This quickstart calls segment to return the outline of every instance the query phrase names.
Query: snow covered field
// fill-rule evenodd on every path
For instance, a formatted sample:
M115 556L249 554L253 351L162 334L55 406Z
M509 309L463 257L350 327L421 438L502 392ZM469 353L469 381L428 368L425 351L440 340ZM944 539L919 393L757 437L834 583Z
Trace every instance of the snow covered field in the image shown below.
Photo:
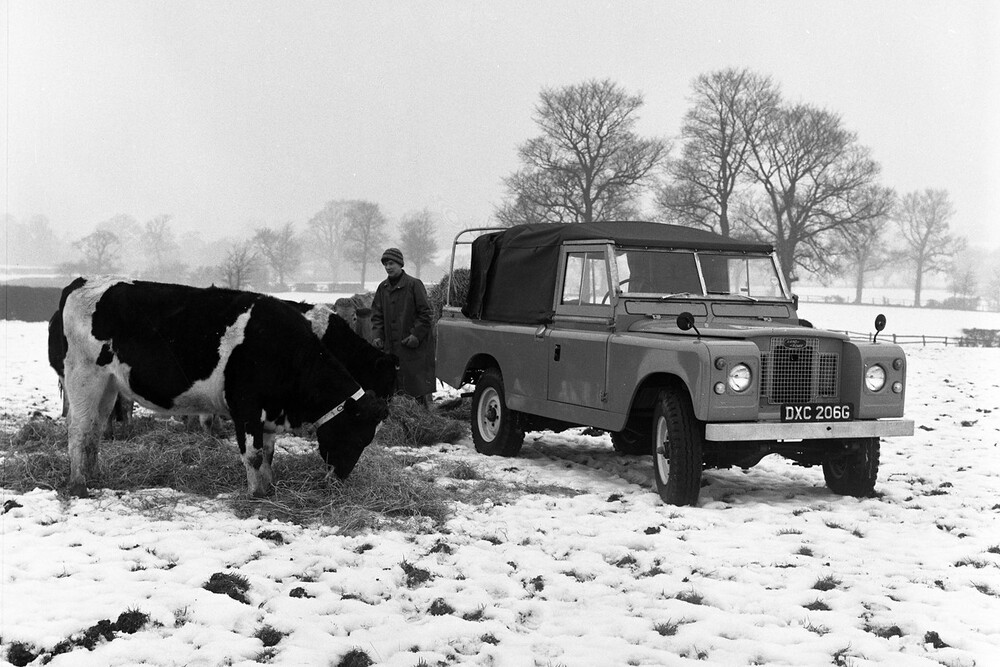
M236 518L224 508L181 503L169 517L135 511L135 494L98 493L91 499L62 502L53 491L37 490L19 496L0 487L2 541L0 558L0 658L16 643L48 655L57 644L130 610L148 614L152 622L134 634L119 632L51 659L50 665L339 665L350 652L360 649L379 665L615 666L620 665L819 665L986 666L1000 662L1000 350L936 346L909 346L908 417L916 421L916 436L884 440L878 498L860 500L832 495L823 485L822 473L769 457L752 470L709 471L698 508L674 508L658 502L648 458L618 456L606 436L529 434L519 459L480 457L467 440L421 453L471 464L486 478L553 486L548 494L526 494L507 504L459 507L443 530L342 535L335 530ZM36 410L55 417L60 403L53 374L45 360L45 325L0 321L1 412L6 430L14 428ZM239 574L249 582L248 604L202 588L212 573ZM802 313L818 324L863 332L871 319L832 324L817 313ZM889 312L889 331L912 333ZM926 326L972 327L953 318Z

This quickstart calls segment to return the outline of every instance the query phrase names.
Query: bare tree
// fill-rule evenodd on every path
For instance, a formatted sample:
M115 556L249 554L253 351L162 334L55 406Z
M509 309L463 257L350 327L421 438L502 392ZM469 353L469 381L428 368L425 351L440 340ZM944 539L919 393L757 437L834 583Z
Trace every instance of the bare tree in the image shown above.
M987 268L983 294L989 307L995 311L1000 311L1000 251L995 251Z
M628 218L634 215L636 201L652 172L667 154L667 144L661 139L641 139L634 131L638 110L643 104L642 95L631 95L611 80L591 80L583 83L556 89L544 88L533 117L543 134L524 143L517 152L524 167L504 180L508 193L507 200L495 213L504 225L532 221L557 222L585 222Z
M879 270L888 264L893 256L885 236L889 220L888 214L851 224L842 226L836 229L838 240L834 247L834 253L842 257L853 274L855 287L854 303L861 304L867 274Z
M225 259L216 269L227 287L234 289L244 289L250 287L254 278L260 273L260 258L253 241L245 241L233 245L226 253Z
M345 250L352 262L360 267L362 289L364 289L367 266L372 259L377 259L376 253L380 252L386 236L385 231L387 220L377 204L365 201L352 201L346 214L347 225L344 231Z
M893 195L891 190L877 185L880 167L870 156L868 149L857 144L855 135L843 127L840 116L812 106L801 104L777 109L760 127L760 134L753 138L748 166L763 194L754 206L747 207L746 224L755 237L772 243L780 260L786 281L790 284L797 279L796 267L820 274L834 269L833 230L884 216L891 210Z
M145 223L141 238L142 246L149 261L145 273L161 280L182 280L187 267L177 259L176 255L179 248L170 225L172 220L172 215L163 214L155 217Z
M329 269L331 277L336 280L340 279L341 267L344 260L343 247L343 235L347 225L347 212L353 202L342 200L334 200L329 202L307 222L307 230L310 237L310 248L313 254L319 257Z
M141 240L143 232L143 228L133 216L126 214L117 214L108 219L97 224L95 230L111 232L117 238L121 261L116 271L124 271L130 273L142 271L141 260L143 253Z
M770 78L744 69L729 68L696 77L692 85L691 107L685 115L681 131L683 146L681 156L668 164L669 181L657 194L657 207L668 220L690 226L702 227L731 237L730 212L738 185L747 173L747 164L753 138L760 133L763 121L772 116L780 100L779 90Z
M903 256L912 263L915 271L914 282L914 306L921 306L921 294L924 275L931 271L942 271L947 269L951 258L965 246L964 240L951 236L949 220L954 216L955 210L947 190L927 188L922 192L916 191L908 193L902 197L895 215L904 241Z
M24 223L18 223L15 217L8 214L5 218L4 229L6 233L3 238L5 242L4 256L10 264L18 264L40 266L52 266L58 257L65 254L60 241L52 229L48 218L43 215L33 215Z
M283 287L287 285L286 279L291 277L300 266L302 254L302 244L296 236L293 223L289 222L277 230L266 227L256 229L252 240L257 250L268 266L276 275L279 286Z
M61 270L65 273L90 273L94 274L115 273L121 270L120 255L120 240L116 234L107 230L99 229L73 243L73 247L80 251L84 255L80 262L71 262L61 266Z
M436 226L429 212L426 209L420 212L403 218L400 222L400 247L407 263L413 263L415 276L420 276L422 266L430 261L438 248L436 237Z

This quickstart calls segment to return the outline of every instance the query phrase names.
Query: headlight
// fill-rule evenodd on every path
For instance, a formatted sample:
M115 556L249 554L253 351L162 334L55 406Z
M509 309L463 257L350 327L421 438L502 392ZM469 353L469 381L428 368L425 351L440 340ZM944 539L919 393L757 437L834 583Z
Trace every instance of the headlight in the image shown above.
M886 378L886 371L882 366L877 364L868 367L865 373L865 384L868 389L873 392L878 392L885 386Z
M750 368L746 365L741 363L734 366L729 370L728 379L728 384L731 390L737 393L743 392L750 387L752 380L752 374Z

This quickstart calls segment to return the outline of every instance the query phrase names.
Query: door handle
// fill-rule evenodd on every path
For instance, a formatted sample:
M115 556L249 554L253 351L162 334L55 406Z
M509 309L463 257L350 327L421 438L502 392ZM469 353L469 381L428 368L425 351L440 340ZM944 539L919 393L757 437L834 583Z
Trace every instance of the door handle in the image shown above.
M558 344L554 346L554 355L553 360L557 362L560 360L561 352L561 345Z

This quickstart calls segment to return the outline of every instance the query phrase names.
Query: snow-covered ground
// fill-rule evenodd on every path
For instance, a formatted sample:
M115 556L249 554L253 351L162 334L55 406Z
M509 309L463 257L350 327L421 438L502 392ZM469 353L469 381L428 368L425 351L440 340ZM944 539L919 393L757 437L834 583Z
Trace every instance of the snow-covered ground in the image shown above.
M649 458L618 456L606 436L529 434L520 459L480 457L468 440L422 453L471 464L485 477L552 488L548 493L526 493L512 502L460 507L444 528L430 532L391 531L345 537L329 527L314 528L236 517L224 509L184 502L168 517L136 512L132 494L99 493L90 499L65 502L43 489L21 495L0 489L2 540L0 561L0 658L17 642L50 655L55 645L127 610L146 612L153 621L134 635L123 632L51 658L50 665L335 665L357 648L381 665L614 666L618 665L961 666L1000 665L1000 350L908 345L908 415L918 425L914 437L884 440L878 498L860 500L832 495L823 485L822 473L769 457L752 470L709 471L698 508L662 506L654 492ZM35 410L56 417L59 401L52 372L45 363L45 325L3 321L0 325L1 414L10 429ZM249 605L202 588L216 572L239 574L249 581ZM838 328L864 331L865 324L846 323Z

